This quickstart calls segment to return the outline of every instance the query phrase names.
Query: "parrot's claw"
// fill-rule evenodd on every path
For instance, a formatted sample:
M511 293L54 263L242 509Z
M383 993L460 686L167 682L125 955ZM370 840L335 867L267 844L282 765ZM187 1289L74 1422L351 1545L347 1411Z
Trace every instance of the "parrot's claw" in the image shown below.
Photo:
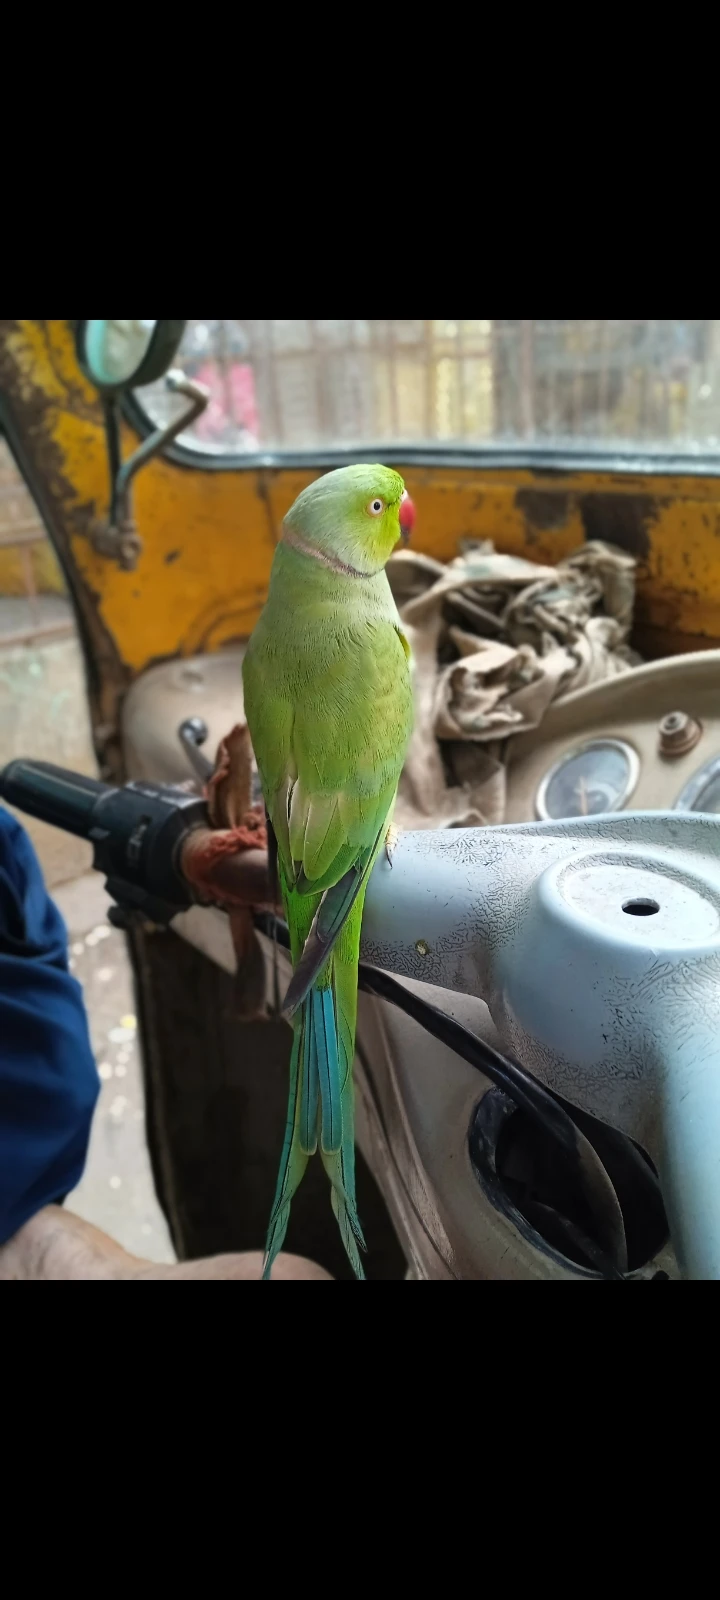
M385 840L385 853L388 864L392 869L392 857L399 841L400 831L395 825L391 824L387 832Z

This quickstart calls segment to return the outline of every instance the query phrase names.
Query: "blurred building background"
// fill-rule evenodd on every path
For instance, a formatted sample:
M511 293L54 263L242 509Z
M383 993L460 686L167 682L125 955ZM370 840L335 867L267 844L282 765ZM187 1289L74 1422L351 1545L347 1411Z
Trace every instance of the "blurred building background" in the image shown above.
M192 443L204 449L245 452L390 444L525 445L699 454L720 448L720 321L306 321L190 321L179 358L185 370L211 388L212 404L193 430ZM165 421L174 406L161 384L142 391L141 400L152 417Z

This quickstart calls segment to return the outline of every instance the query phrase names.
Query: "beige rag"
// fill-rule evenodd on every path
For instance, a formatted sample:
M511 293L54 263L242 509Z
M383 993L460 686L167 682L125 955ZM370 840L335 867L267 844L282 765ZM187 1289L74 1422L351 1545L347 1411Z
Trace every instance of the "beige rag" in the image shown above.
M552 568L496 552L492 541L462 543L460 555L447 566L413 552L401 552L388 563L388 576L413 653L415 729L400 785L394 820L401 828L459 827L501 822L505 813L505 760L508 738L538 727L549 705L572 691L630 669L641 660L628 646L635 595L635 559L601 540L586 544Z

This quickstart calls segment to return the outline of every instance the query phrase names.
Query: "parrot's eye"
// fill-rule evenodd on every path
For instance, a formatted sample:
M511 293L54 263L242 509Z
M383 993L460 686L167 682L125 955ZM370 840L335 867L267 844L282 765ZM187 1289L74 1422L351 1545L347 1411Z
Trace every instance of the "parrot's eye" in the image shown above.
M379 498L374 498L368 505L366 509L369 515L374 516L379 516L385 509L384 502Z

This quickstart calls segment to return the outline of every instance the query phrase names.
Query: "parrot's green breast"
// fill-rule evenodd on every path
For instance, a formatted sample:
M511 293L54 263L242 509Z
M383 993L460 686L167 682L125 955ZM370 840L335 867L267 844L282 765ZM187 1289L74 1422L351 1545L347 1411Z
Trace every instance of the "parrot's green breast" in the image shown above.
M394 799L412 728L412 698L408 652L385 573L366 580L339 576L293 550L280 547L276 555L268 601L246 655L243 672L246 714L270 817L287 871L301 863L306 879L318 883L340 878L360 853L373 843Z

